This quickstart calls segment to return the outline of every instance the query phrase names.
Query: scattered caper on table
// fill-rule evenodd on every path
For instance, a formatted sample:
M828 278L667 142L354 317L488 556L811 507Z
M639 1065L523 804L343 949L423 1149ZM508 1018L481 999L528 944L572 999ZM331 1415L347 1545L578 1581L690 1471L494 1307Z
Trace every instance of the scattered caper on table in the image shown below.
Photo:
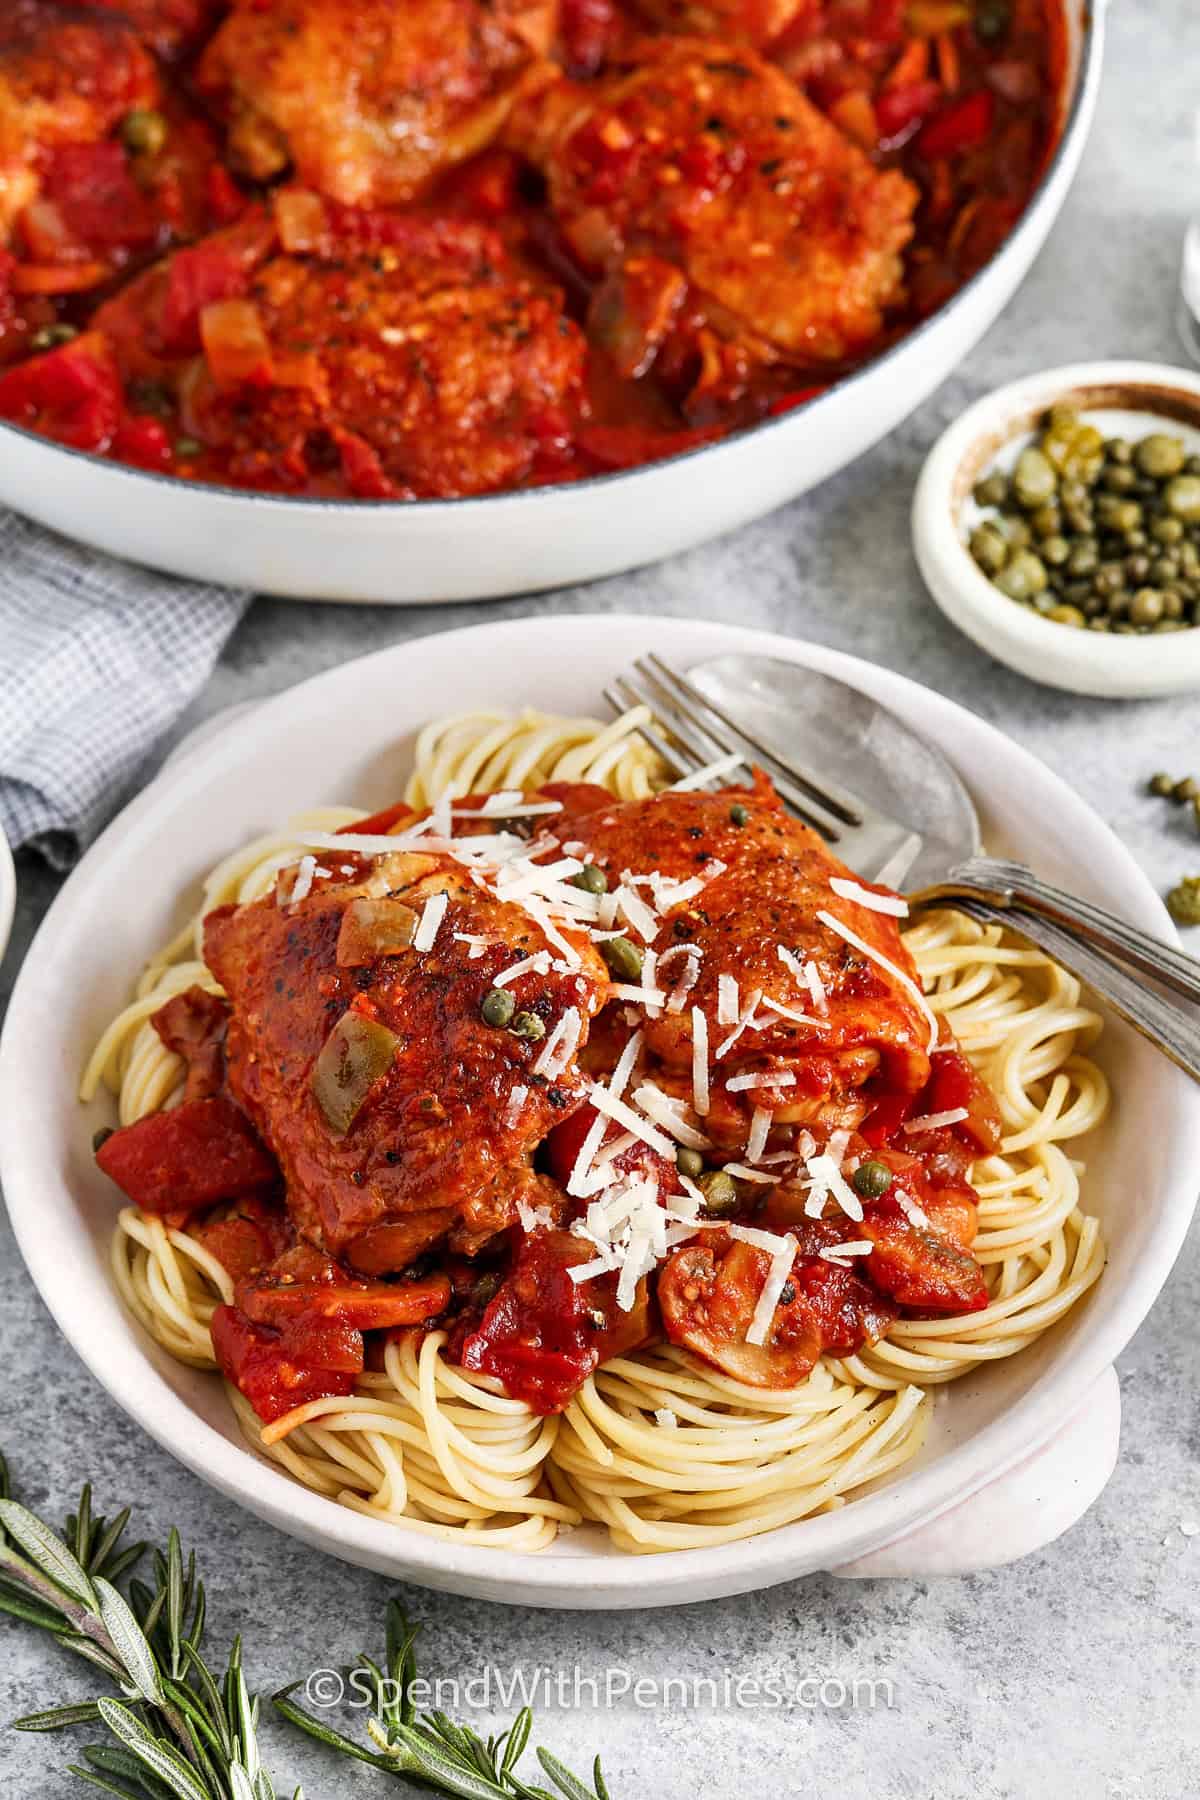
M1057 624L1127 636L1172 632L1200 625L1200 456L1189 455L1182 439L1162 429L1135 441L1107 437L1068 406L1051 409L1034 441L1021 451L1010 474L993 468L976 483L972 498L989 514L973 527L968 546L976 565L1005 596Z
M1186 926L1200 926L1200 875L1183 878L1167 895L1166 904L1173 920L1178 924Z

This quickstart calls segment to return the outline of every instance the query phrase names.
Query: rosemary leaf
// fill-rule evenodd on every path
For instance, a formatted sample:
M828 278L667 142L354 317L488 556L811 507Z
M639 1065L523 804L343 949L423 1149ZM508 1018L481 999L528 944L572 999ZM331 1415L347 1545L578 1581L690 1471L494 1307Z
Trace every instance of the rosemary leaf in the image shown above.
M94 1700L73 1705L69 1705L23 1716L10 1722L12 1729L34 1732L49 1732L83 1723L94 1721L100 1717L98 1707Z
M180 1800L213 1800L213 1795L205 1790L179 1754L164 1740L154 1736L128 1708L108 1698L97 1701L100 1714L108 1729L125 1744L142 1763Z
M152 1649L127 1602L115 1587L103 1577L98 1577L95 1584L102 1621L136 1691L149 1704L161 1707L164 1701L163 1691Z
M121 1800L146 1800L146 1789L134 1789L125 1785L121 1785L79 1765L68 1765L68 1773Z
M93 1614L98 1612L98 1601L91 1580L70 1550L44 1522L19 1503L10 1499L0 1499L0 1523L11 1538L26 1554L33 1565L58 1588Z

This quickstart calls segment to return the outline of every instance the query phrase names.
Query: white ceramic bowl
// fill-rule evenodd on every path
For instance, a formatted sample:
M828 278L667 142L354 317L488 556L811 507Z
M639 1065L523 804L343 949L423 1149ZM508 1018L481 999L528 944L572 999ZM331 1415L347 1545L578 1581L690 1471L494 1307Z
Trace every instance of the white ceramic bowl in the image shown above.
M1056 403L1074 406L1107 435L1136 439L1163 428L1184 440L1190 453L1200 453L1200 373L1156 364L1114 361L1064 366L1025 377L982 398L940 437L926 460L915 492L912 517L914 551L925 582L947 617L991 655L1032 679L1057 688L1104 698L1139 698L1200 689L1200 628L1160 635L1114 636L1062 626L1009 599L981 571L966 548L971 529L984 515L972 499L972 486L993 466L1010 469L1044 413Z
M2 827L0 827L0 960L4 955L10 937L15 913L16 899L16 877L12 853Z
M1086 6L1064 0L1068 51L1059 146L1020 222L993 259L949 303L891 350L805 408L733 435L722 442L636 470L554 487L448 502L336 502L249 494L141 472L58 446L14 427L0 425L0 502L101 549L183 575L303 599L404 603L442 602L539 590L603 576L664 557L761 516L827 478L893 429L958 365L1011 298L1055 221L1081 156L1099 87L1105 0Z
M392 1575L482 1598L565 1607L647 1607L746 1591L817 1569L926 1571L953 1548L950 1525L927 1529L993 1481L1022 1462L1100 1390L1112 1419L1111 1364L1159 1293L1192 1216L1200 1151L1200 1091L1115 1021L1103 1048L1117 1097L1112 1119L1089 1153L1088 1205L1100 1215L1111 1249L1106 1277L1071 1317L1026 1353L943 1390L923 1458L898 1480L840 1510L732 1546L639 1558L614 1552L592 1531L577 1531L541 1557L446 1543L357 1515L303 1489L245 1447L218 1381L176 1365L124 1314L108 1277L107 1249L116 1210L114 1191L92 1162L91 1132L111 1117L107 1104L77 1105L77 1077L98 1032L124 1000L144 957L175 930L196 903L199 878L232 847L306 805L339 800L380 807L400 791L415 730L433 714L479 706L596 711L602 687L640 650L686 665L723 652L764 652L812 665L869 691L946 750L975 795L990 845L1022 855L1053 879L1086 883L1090 895L1148 929L1170 933L1163 907L1119 841L1059 778L979 719L908 680L829 650L730 626L606 616L524 619L408 642L308 681L198 744L133 802L85 857L52 908L20 974L0 1048L0 1117L21 1122L0 1143L0 1172L23 1256L61 1329L94 1374L155 1439L222 1492L311 1545ZM919 1530L926 1548L914 1559L899 1540Z

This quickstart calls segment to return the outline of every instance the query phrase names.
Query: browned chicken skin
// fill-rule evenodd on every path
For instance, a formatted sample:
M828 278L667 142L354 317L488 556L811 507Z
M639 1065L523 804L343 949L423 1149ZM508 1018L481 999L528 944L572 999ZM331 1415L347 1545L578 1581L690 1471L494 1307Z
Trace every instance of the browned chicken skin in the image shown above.
M243 172L259 181L291 169L299 181L346 205L390 205L409 200L437 170L461 161L487 145L512 103L520 77L553 40L555 0L402 0L277 0L265 9L258 0L239 0L204 52L197 73L198 86L228 116L230 153Z
M40 156L61 146L91 144L106 139L129 110L159 104L160 84L151 58L130 29L113 17L99 14L87 19L47 5L22 4L0 10L0 245L23 210L38 197Z
M550 205L572 253L591 276L610 284L593 306L592 332L617 349L622 367L647 366L675 328L685 330L705 388L726 389L730 371L703 368L735 353L752 360L789 359L816 366L838 361L879 333L885 309L902 298L902 251L909 238L917 191L898 171L880 171L813 106L786 76L745 47L700 38L668 37L638 42L629 62L589 84L553 83L517 105L506 129L508 140L545 172ZM656 262L658 304L646 294L646 259ZM645 327L641 358L626 342L637 321ZM689 304L681 303L679 275L690 287Z
M690 1093L694 1006L705 1013L714 1065L709 1133L737 1144L744 1140L755 1091L725 1094L721 1082L739 1070L787 1070L795 1079L771 1104L776 1119L832 1125L854 1123L866 1105L856 1092L878 1072L885 1075L889 1092L916 1095L929 1079L929 1023L902 980L863 955L817 916L821 911L852 920L854 932L911 981L915 973L893 918L841 902L830 889L830 877L848 874L813 831L789 815L765 781L753 792L663 794L646 801L606 807L570 820L562 829L585 846L616 884L623 870L652 867L671 881L705 878L701 893L664 911L653 946L659 956L674 954L661 983L668 989L682 974L689 944L699 952L697 978L683 1009L643 1021L647 1050L661 1063L663 1084ZM719 1022L719 976L734 976L742 1009L758 991L757 1029L746 1029L721 1059L716 1055L732 1028ZM801 964L813 963L825 995L821 1009L779 954L781 945ZM775 1000L801 1019L770 1011L764 1000Z
M529 1166L533 1150L555 1123L577 1105L584 1086L574 1055L554 1081L532 1073L543 1045L484 1022L480 1006L500 969L547 947L526 911L485 894L449 858L397 857L383 880L418 914L432 894L450 898L431 951L408 948L350 968L337 963L344 914L369 885L335 876L294 905L279 905L273 896L252 905L217 909L205 921L205 957L233 1003L226 1050L229 1086L279 1160L293 1219L304 1236L368 1274L403 1268L437 1241L471 1253L514 1220L519 1202L558 1197ZM314 1067L333 1030L349 1012L384 1027L398 1038L393 1054L344 1132L333 1129L313 1087ZM579 939L580 969L519 975L508 988L518 1008L533 1009L549 1034L569 1007L580 1012L583 1037L608 988L606 973L594 949ZM475 960L456 932L495 939Z

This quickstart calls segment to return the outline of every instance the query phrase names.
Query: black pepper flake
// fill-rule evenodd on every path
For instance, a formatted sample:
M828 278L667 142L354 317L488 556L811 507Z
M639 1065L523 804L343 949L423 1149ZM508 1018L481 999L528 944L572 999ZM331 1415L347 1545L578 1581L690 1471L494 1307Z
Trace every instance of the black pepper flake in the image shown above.
M357 1187L362 1187L365 1182L365 1174L361 1169L356 1169L350 1172L350 1179L353 1185Z
M781 1290L779 1298L779 1304L784 1305L790 1305L796 1297L796 1289L794 1283L790 1280L786 1282Z
M704 833L704 828L699 825L688 828L687 834L690 839L697 840L703 837Z

